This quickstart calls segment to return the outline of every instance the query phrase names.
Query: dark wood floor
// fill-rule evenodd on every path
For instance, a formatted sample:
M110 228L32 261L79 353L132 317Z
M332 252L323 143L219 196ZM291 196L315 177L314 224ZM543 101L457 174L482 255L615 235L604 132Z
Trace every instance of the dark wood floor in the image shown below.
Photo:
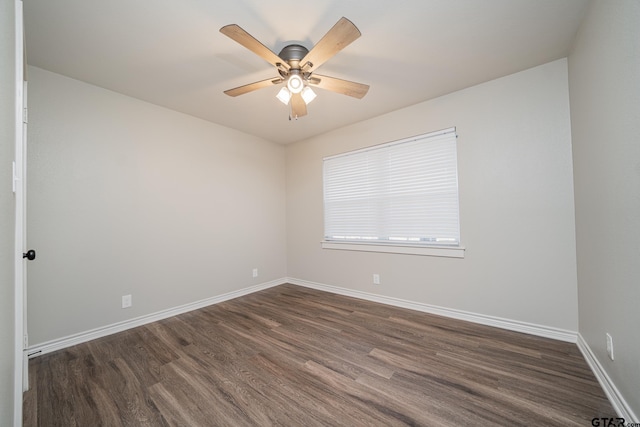
M615 417L613 409L575 345L416 312L289 285L283 285L36 358L30 361L31 389L25 396L24 426L213 426L274 425L297 426L331 425L354 426L380 425L473 426L492 425L589 426L593 417Z

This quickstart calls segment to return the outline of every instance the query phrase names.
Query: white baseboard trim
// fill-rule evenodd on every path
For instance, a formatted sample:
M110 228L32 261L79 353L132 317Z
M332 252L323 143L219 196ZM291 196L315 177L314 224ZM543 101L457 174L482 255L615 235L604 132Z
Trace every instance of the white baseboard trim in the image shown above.
M618 416L624 418L626 423L636 423L640 422L638 417L634 413L605 370L598 360L586 341L579 332L578 337L577 344L587 363L590 367L604 391L612 405L616 411Z
M471 322L500 328L528 334L572 343L576 343L577 339L577 332L508 319L469 312L405 300L323 284L289 277L287 282L292 284L347 296L428 313Z
M579 340L577 332L512 320L421 303L328 285L290 277L278 279L213 297L124 321L32 346L27 350L30 358L45 354L95 339L184 313L283 284L287 283L366 300L467 321L567 342L575 343Z
M176 307L87 331L36 345L27 350L29 358L32 358L133 328L246 295L286 283L389 305L500 328L577 344L584 357L616 411L618 416L623 417L626 421L635 423L639 421L582 336L577 332L469 312L421 303L323 284L290 277L286 277Z
M29 358L32 358L76 345L82 343L123 331L181 314L249 294L286 283L286 279L277 279L271 281L227 293L213 297L186 304L139 317L83 332L29 347L27 351Z

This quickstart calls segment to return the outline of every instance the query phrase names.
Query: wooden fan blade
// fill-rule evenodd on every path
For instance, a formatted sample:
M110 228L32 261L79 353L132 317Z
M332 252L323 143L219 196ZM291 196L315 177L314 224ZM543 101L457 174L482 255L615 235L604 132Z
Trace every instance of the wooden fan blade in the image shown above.
M291 97L291 118L296 118L301 117L307 115L307 109L306 104L303 99L299 93L295 94Z
M357 27L350 21L343 16L308 53L300 62L305 72L310 72L319 67L325 62L360 36L361 34ZM305 64L310 63L310 65Z
M278 78L272 78L252 83L231 89L224 91L224 93L230 96L234 97L250 92L277 84L282 83L284 79Z
M314 74L309 79L309 83L320 88L360 99L366 95L369 89L369 85L349 81L331 77Z
M280 63L286 70L290 69L289 65L277 55L252 36L239 26L235 24L231 24L221 28L220 31L222 33L243 46L256 54L268 62L277 67Z

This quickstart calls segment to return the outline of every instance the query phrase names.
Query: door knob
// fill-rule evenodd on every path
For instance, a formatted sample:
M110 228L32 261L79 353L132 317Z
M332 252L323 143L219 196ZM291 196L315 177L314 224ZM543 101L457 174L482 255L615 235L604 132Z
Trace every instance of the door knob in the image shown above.
M27 258L29 260L33 260L36 258L36 254L35 250L29 250L25 253L23 253L23 258Z

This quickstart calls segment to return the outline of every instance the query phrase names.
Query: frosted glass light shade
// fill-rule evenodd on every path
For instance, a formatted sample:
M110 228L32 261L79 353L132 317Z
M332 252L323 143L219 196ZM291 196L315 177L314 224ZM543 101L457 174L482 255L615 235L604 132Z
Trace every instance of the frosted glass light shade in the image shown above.
M281 89L276 96L280 101L286 105L288 105L289 101L291 97L292 96L290 91L286 87L282 87Z
M306 104L308 104L315 99L316 95L314 91L308 86L302 90L301 95Z

